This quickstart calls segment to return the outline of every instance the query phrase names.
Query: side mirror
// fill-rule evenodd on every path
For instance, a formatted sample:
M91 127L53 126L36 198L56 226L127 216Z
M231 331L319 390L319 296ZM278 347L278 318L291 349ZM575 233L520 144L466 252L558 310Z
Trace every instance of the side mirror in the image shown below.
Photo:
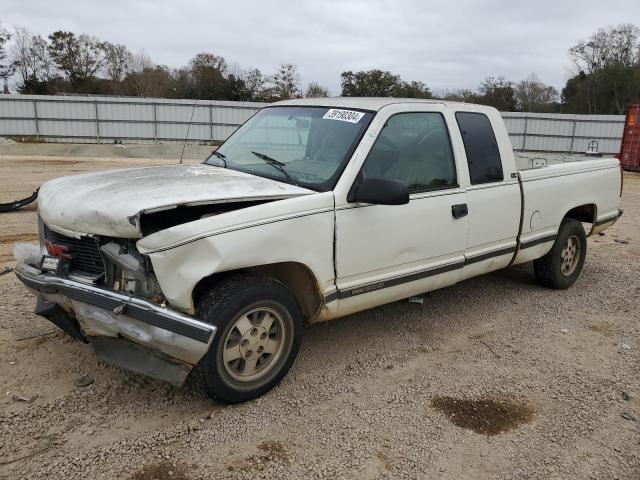
M407 185L401 181L381 178L369 178L356 185L350 194L348 200L351 204L357 202L381 205L401 205L409 203L409 194Z

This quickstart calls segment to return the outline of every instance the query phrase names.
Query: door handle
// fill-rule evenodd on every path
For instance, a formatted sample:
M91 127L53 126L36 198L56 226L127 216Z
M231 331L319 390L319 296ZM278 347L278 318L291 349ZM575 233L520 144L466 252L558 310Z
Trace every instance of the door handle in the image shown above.
M457 204L452 206L452 216L456 219L458 219L468 215L468 207L466 203L462 203L464 204Z

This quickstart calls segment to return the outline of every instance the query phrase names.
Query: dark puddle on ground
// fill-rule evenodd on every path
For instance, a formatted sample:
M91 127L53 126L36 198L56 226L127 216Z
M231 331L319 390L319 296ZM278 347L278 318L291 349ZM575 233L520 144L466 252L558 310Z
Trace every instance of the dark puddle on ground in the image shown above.
M522 424L530 422L535 414L535 410L530 404L505 400L488 398L474 399L462 399L440 396L432 399L432 406L437 410L447 415L451 422L460 427L468 429L480 434L495 435L516 428Z

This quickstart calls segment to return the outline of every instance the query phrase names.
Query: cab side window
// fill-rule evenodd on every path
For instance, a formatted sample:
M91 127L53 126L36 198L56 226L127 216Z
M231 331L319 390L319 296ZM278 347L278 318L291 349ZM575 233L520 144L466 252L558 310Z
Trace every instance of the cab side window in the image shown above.
M482 113L462 112L457 112L455 116L463 139L469 170L471 185L502 181L503 175L501 158L494 132L488 117Z
M439 112L413 112L397 114L389 118L372 148L364 164L362 173L365 178L384 178L402 181L408 186L410 192L421 192L446 188L457 187L455 164L454 157L449 135L444 118Z

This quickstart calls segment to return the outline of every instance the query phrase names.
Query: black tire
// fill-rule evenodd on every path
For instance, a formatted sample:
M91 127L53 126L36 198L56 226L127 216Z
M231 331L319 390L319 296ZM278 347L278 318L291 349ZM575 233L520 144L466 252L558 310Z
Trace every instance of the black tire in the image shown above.
M561 224L558 235L551 250L544 256L533 261L535 275L539 283L547 287L557 289L566 289L573 285L579 276L583 268L586 256L587 244L587 238L582 224L577 220L570 218L565 218ZM573 242L577 242L578 248L575 254L575 265L571 261L571 265L564 263L563 250L568 249L569 238Z
M210 348L194 370L192 378L211 398L226 403L238 403L254 399L264 394L279 383L291 367L298 353L303 329L303 321L297 301L289 289L276 279L261 277L239 276L224 280L202 296L196 304L196 313L198 318L216 326L217 330ZM262 367L265 371L258 379L240 379L232 377L243 373L239 371L234 371L230 363L226 365L223 359L225 346L235 348L230 339L231 334L238 336L237 321L248 313L262 308L273 313L275 324L280 320L282 327L282 350L278 350L277 358L266 357L267 353L261 353L260 359L266 359ZM241 355L234 363L241 365L247 360ZM260 312L249 315L254 319L259 318ZM238 351L242 344L237 343ZM256 338L248 340L259 342ZM274 361L272 365L266 364L270 361ZM267 331L267 342L270 335Z

